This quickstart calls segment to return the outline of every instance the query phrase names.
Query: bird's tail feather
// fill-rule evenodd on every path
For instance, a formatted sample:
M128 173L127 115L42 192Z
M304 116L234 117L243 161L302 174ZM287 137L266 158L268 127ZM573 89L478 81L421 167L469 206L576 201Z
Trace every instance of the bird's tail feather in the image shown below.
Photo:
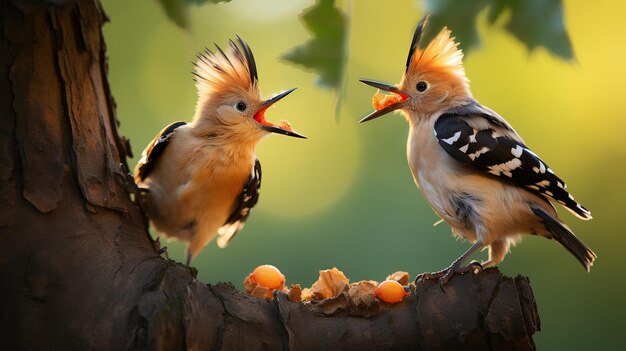
M595 253L589 248L579 239L574 234L569 228L544 210L540 208L532 208L533 213L543 219L546 229L551 233L553 238L561 244L581 262L587 271L590 271L590 268L597 257Z

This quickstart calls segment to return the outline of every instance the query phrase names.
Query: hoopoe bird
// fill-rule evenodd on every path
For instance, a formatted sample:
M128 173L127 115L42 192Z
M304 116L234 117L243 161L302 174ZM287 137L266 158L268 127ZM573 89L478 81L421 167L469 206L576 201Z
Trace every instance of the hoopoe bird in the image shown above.
M217 245L225 248L241 229L258 200L261 183L261 165L254 152L258 142L271 132L299 138L306 138L293 130L287 121L282 121L278 126L265 120L265 110L296 89L287 90L266 100L262 99L259 91L257 70L254 57L250 48L238 35L237 42L230 40L228 49L224 51L217 44L215 53L208 49L198 56L194 73L198 97L194 119L190 123L176 122L163 129L144 150L134 173L135 182L138 188L139 203L156 229L167 236L188 242L187 255L187 266L195 255L218 234Z
M569 194L565 184L543 160L530 150L508 122L494 111L482 105L473 98L462 62L463 54L446 27L423 49L417 47L428 22L428 14L417 26L409 51L404 74L400 83L393 85L362 79L363 83L391 93L387 95L375 94L373 103L376 110L359 121L366 122L396 110L401 111L409 124L407 151L408 162L415 182L434 211L451 226L454 234L473 242L472 246L448 267L440 271L421 275L425 279L439 279L443 285L455 274L496 265L503 260L511 245L516 243L522 234L534 234L556 240L578 259L588 272L597 256L560 220L550 198L584 220L592 219L591 213ZM463 263L476 251L488 247L489 259L481 264L474 261L463 267Z

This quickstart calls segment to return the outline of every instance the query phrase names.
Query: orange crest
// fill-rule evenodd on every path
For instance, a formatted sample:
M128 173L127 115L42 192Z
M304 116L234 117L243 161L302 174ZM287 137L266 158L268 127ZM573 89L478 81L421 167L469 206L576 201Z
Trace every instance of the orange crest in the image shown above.
M234 88L246 91L257 86L258 78L255 61L252 53L249 47L241 38L237 36L238 45L232 40L229 41L229 47L226 52L216 45L217 52L214 53L206 48L204 53L197 55L198 59L195 65L195 69L193 73L195 75L196 87L200 96L210 95L217 92L223 92Z
M451 31L445 26L438 34L424 49L420 49L418 46L422 34L428 23L428 15L418 25L412 42L407 61L406 74L411 75L427 71L438 71L452 74L464 81L467 81L462 61L463 57L462 50L458 48L459 43L454 41L455 37L451 37Z

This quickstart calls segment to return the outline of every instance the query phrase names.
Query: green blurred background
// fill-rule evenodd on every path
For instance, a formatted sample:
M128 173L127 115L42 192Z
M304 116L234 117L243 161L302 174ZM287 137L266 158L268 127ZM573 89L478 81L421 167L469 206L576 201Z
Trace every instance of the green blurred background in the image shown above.
M317 270L337 266L353 281L368 279L381 280L395 270L406 270L412 274L444 268L470 246L467 242L452 239L448 225L431 226L438 220L414 185L406 162L405 149L408 126L401 116L393 115L362 126L355 122L370 111L373 89L356 82L361 76L394 83L400 79L414 27L425 11L422 3L414 1L355 1L341 5L350 17L346 80L339 118L335 118L336 93L316 86L316 74L287 63L279 57L311 38L298 17L313 1L237 0L224 4L189 7L189 30L182 30L169 20L157 1L102 1L111 22L104 27L109 59L109 77L123 134L131 139L135 158L129 162L133 168L144 147L163 126L193 117L196 95L190 72L195 53L215 42L223 46L238 33L250 44L256 57L264 97L294 86L300 88L268 113L269 120L289 119L297 130L310 137L307 141L271 135L256 150L264 171L262 195L245 228L227 249L218 249L213 242L193 261L203 282L233 281L239 288L244 277L259 264L270 263L280 268L289 282L308 286L317 279ZM576 198L593 211L595 219L586 223L564 211L560 211L564 220L600 256L589 275L569 253L554 242L529 236L509 254L499 268L510 277L519 274L530 276L541 316L542 330L535 338L540 349L616 349L623 344L624 313L626 309L623 248L626 238L620 217L624 207L625 140L626 80L626 26L624 1L564 1L564 18L576 57L575 61L563 61L541 48L528 53L524 45L503 30L501 20L489 27L485 10L477 16L481 45L466 56L465 65L476 98L508 119L527 142L566 181ZM167 244L171 258L183 262L184 244L173 242ZM474 257L483 260L486 252Z

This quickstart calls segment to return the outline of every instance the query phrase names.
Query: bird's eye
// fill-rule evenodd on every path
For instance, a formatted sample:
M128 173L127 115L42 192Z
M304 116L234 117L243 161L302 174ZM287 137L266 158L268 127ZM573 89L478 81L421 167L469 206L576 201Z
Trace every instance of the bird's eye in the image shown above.
M428 84L424 81L420 81L416 84L416 88L418 92L423 92L428 88Z
M239 101L235 106L238 111L243 112L246 110L247 106L245 102L241 101Z

